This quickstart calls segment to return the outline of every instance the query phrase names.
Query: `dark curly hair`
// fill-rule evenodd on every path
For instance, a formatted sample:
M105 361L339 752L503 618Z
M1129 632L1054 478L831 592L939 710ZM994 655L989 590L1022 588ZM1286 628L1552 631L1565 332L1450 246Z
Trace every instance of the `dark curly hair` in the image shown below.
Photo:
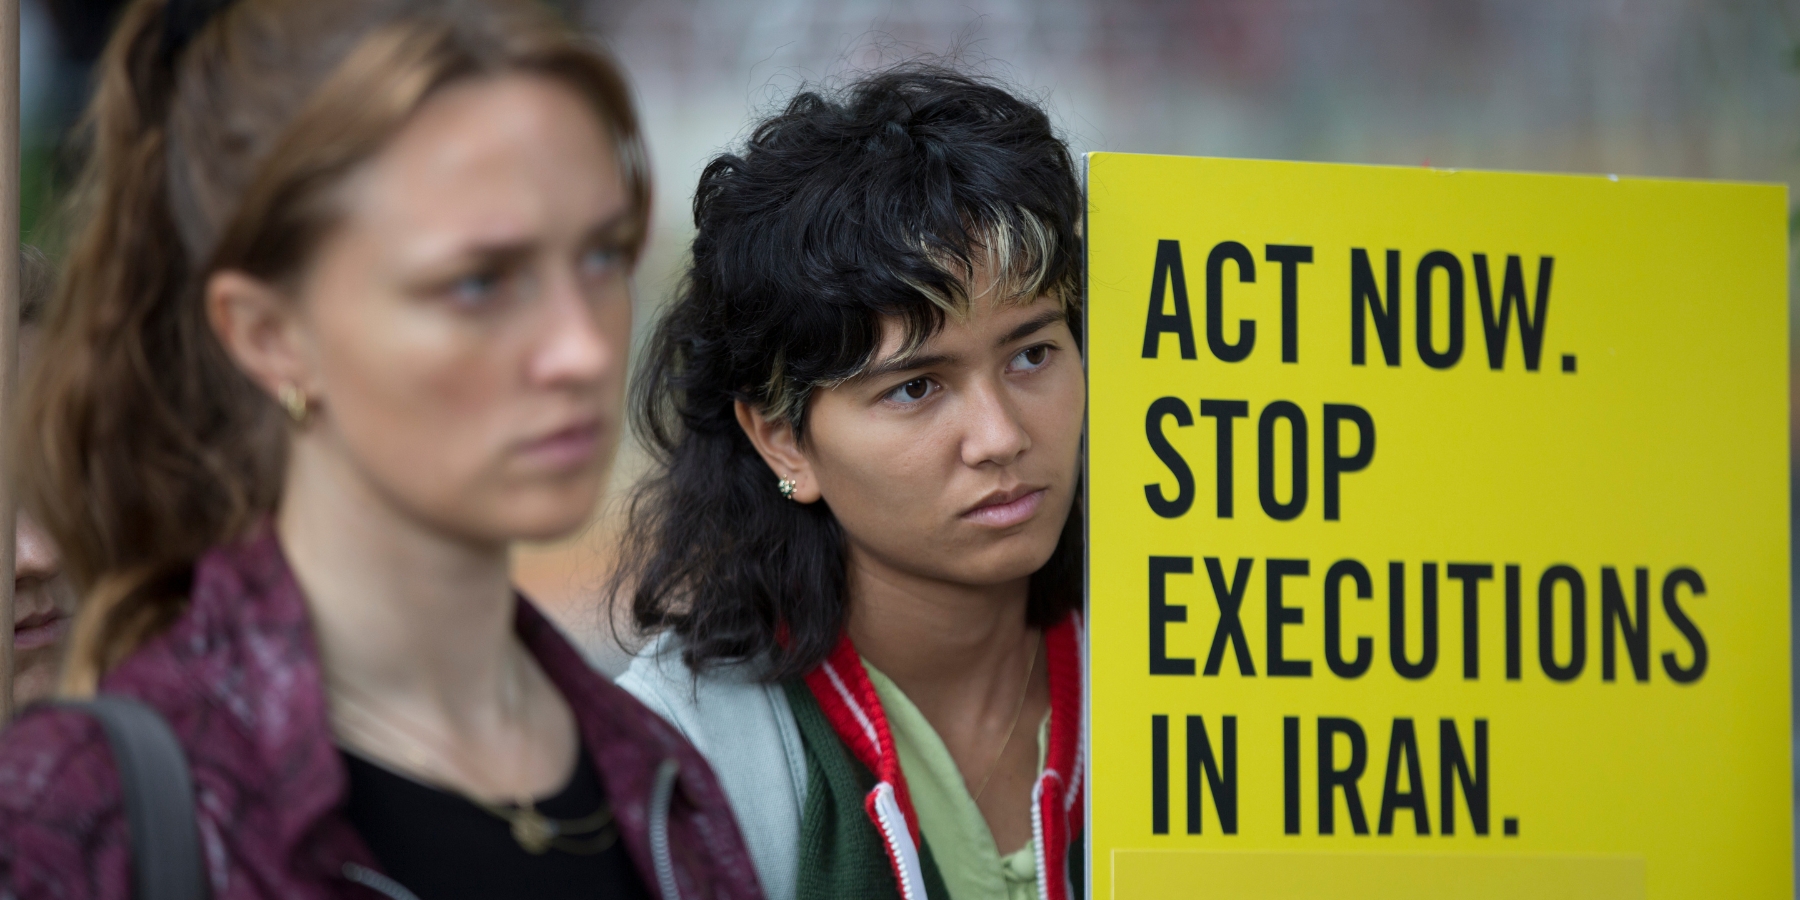
M942 67L914 63L866 76L833 93L800 92L779 113L758 124L741 151L715 157L701 175L694 203L696 230L690 271L640 359L631 401L634 426L656 465L633 497L611 596L630 598L636 625L648 633L671 629L683 639L685 662L697 671L727 661L758 660L770 682L806 672L826 656L845 627L847 582L846 535L825 503L797 505L781 499L776 480L735 419L735 400L788 419L803 443L810 391L844 382L871 364L886 319L901 322L912 349L970 306L966 289L978 258L989 262L1003 296L1025 302L1045 294L1060 299L1080 335L1080 190L1070 154L1041 108L988 81ZM1032 577L1028 618L1046 627L1081 603L1082 524L1076 508L1050 561Z

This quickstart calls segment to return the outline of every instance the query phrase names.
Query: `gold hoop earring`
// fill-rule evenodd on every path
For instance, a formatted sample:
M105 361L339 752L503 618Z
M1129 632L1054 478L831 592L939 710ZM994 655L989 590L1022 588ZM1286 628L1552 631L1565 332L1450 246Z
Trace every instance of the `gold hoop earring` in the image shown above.
M793 500L797 487L797 483L792 479L788 477L783 477L778 480L777 489L784 499Z
M304 423L308 417L310 412L308 396L292 383L284 383L277 389L277 399L290 417L297 424Z

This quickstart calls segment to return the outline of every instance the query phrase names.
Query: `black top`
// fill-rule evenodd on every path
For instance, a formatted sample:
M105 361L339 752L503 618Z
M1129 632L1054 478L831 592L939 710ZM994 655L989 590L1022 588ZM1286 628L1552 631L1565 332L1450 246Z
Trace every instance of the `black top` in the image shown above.
M509 823L461 796L416 782L352 753L343 752L349 775L348 816L386 873L424 900L445 900L505 898L649 900L650 896L613 824L604 833L613 837L602 851L584 855L553 848L538 856L527 852L514 838ZM584 746L570 781L554 795L535 804L542 815L559 820L578 820L594 814L605 802L604 787Z

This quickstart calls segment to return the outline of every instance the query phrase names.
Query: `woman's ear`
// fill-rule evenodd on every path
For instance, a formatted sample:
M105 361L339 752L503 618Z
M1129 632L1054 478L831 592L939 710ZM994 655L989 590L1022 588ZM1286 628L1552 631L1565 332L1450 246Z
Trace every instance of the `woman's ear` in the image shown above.
M822 497L816 480L813 476L810 462L798 447L797 437L790 422L785 419L769 420L761 411L739 399L735 403L735 413L740 426L765 462L779 478L791 479L796 484L790 499L800 503L813 503ZM768 489L772 491L778 490L777 484L769 484Z
M213 273L207 280L204 301L209 323L230 356L249 377L272 396L277 396L284 386L290 386L310 398L316 395L301 342L295 308L274 287L241 271L229 270Z

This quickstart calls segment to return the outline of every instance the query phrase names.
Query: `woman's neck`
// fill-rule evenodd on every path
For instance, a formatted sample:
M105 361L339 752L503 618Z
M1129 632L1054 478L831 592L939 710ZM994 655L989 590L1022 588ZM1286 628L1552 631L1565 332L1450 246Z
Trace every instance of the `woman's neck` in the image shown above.
M564 783L579 751L575 716L552 683L516 643L507 546L454 538L405 513L370 484L344 454L310 436L295 442L277 525L284 550L306 595L319 647L338 739L359 752L426 779L496 801L545 796Z
M456 539L428 527L381 496L343 456L306 439L295 440L277 526L283 549L306 595L326 671L333 681L355 684L361 693L435 713L452 720L488 719L506 677L514 611L507 548Z
M1042 636L1026 624L1029 578L992 586L956 585L910 575L876 561L852 547L849 566L851 599L848 631L860 654L896 684L930 724L955 763L1000 852L1011 852L1032 838L1029 812L1037 762L1036 742L1030 737L1049 709L1048 662L1039 653Z
M1027 626L1028 579L983 586L957 585L900 571L852 547L849 568L851 597L848 631L859 653L905 692L940 732L1001 709L1009 714L1016 705L1026 667L1039 635Z

